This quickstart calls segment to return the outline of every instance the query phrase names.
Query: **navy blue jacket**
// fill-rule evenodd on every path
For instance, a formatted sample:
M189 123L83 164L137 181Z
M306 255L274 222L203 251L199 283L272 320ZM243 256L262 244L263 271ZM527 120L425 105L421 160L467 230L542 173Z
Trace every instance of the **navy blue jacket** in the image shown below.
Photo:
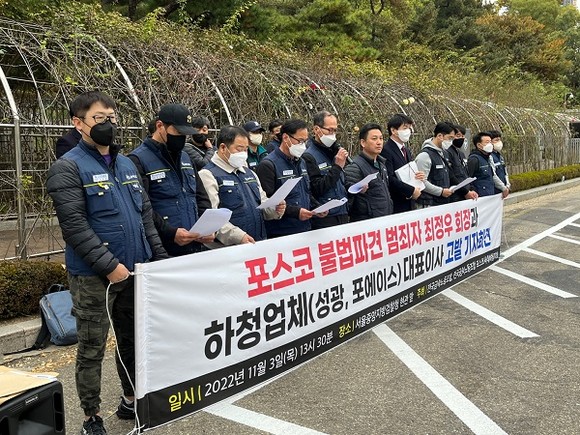
M477 149L471 152L468 161L468 172L470 177L476 177L476 181L473 181L472 186L479 196L489 196L495 194L495 187L493 179L493 171L488 159L489 155Z
M96 149L83 141L54 163L49 170L47 181L47 190L53 201L66 244L65 257L68 272L73 275L98 275L104 278L114 270L120 262L130 270L134 270L135 264L149 261L153 258L168 258L153 224L151 205L140 183L140 177L134 164L126 157L118 154L116 150L111 150L112 160L110 166Z
M261 197L258 182L252 171L229 173L218 166L211 161L204 169L209 170L216 180L218 186L219 204L219 208L226 208L232 211L231 223L244 231L257 241L266 239L266 230L261 210L256 208L261 204Z
M310 220L303 221L299 220L299 213L301 208L309 210L316 206L311 200L310 191L310 184L306 166L303 160L287 157L278 147L272 152L256 167L256 172L260 180L263 189L269 198L276 190L289 179L303 176L302 180L298 183L286 198L286 211L280 220L276 220L266 221L266 226L267 234L269 238L309 231L311 228Z
M496 151L491 152L491 158L492 158L496 174L503 183L507 186L507 177L506 179L507 174L505 162L502 155ZM494 186L495 193L501 193L501 191Z
M202 248L199 243L193 242L184 246L177 245L174 241L175 234L178 228L190 229L197 220L200 213L197 201L198 191L201 187L205 193L202 183L197 180L197 173L187 153L183 151L176 156L172 156L168 153L164 144L158 143L149 137L129 155L137 167L152 204L155 217L155 222L165 247L169 254L176 256L197 252ZM206 203L202 211L209 208Z

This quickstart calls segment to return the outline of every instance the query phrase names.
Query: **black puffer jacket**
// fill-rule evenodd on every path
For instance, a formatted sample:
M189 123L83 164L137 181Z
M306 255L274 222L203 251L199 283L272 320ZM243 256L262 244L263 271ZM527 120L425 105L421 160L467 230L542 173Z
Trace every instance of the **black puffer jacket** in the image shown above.
M97 275L104 277L113 272L120 262L116 255L108 249L107 245L103 243L92 227L88 218L86 189L83 183L77 163L73 159L61 158L54 163L49 170L46 184L48 192L52 199L67 248L73 250L75 255L81 258ZM141 189L143 193L143 203L141 217L146 238L152 253L152 260L169 258L162 244L154 225L152 215L152 207L144 189ZM109 171L114 174L117 166L117 158L122 159L134 167L133 163L127 158L123 156L118 156L118 149L111 148L112 161L109 167ZM103 164L103 158L97 150L82 140L80 145L93 158ZM140 182L140 178L135 181Z

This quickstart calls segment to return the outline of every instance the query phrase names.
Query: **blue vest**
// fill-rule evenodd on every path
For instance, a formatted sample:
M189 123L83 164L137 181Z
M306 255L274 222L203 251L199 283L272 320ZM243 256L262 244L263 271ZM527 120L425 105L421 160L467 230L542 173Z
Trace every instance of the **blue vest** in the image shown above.
M479 161L479 166L477 170L473 175L477 179L471 184L480 197L494 195L495 193L495 188L493 178L493 172L489 162L479 151L473 151L468 158L475 158Z
M261 197L257 179L255 175L252 171L248 170L244 173L240 172L236 173L228 173L211 161L204 169L210 170L217 182L220 208L226 208L232 211L231 223L244 231L257 241L266 239L266 230L262 213L256 207L261 204Z
M278 147L262 161L269 161L274 165L276 176L275 186L276 190L289 179L303 176L302 180L298 183L285 199L287 205L297 206L309 210L311 209L309 180L305 163L301 158L297 160L288 158ZM297 218L283 217L278 220L270 220L265 222L268 236L280 236L294 234L311 230L310 220L302 221Z
M345 175L342 170L338 183L321 196L317 197L316 199L321 205L333 199L338 199L347 198L347 193L345 185ZM329 171L333 165L333 161L319 149L317 145L311 144L305 152L313 156L315 159L322 176L325 176ZM329 211L328 216L347 215L348 213L346 202L344 205L334 208Z
M495 151L491 153L491 157L493 160L493 164L495 169L495 173L504 184L507 185L505 161L500 153ZM501 193L499 189L495 188L495 193Z
M428 154L431 160L431 166L427 180L434 185L443 188L449 188L451 185L449 172L450 164L446 157L442 157L437 151L429 147L425 147L422 151ZM442 196L435 196L423 191L417 200L416 200L418 204L432 206L450 203L450 198L446 198Z
M145 172L145 176L149 179L149 196L154 211L167 221L172 227L190 229L198 219L198 215L196 199L196 182L195 173L189 156L182 150L180 163L181 178L162 154L160 149L148 138L140 145L130 154L138 157Z
M74 161L77 165L85 196L85 203L86 216L89 224L101 241L114 256L132 272L136 263L142 263L148 261L152 256L152 251L146 237L141 214L143 206L143 189L140 183L140 177L135 166L131 160L119 154L114 160L112 167L108 167L103 159L98 161L82 141L78 145L61 158ZM75 253L72 247L66 244L65 257L68 272L74 275L95 275L94 271Z

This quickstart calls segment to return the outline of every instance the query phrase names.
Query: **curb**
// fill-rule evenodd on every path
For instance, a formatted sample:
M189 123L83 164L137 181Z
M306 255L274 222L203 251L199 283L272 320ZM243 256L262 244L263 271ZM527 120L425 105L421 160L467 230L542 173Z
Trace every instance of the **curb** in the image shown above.
M30 320L19 322L0 327L0 354L18 351L32 346L35 342L41 326L41 321L40 317L38 317Z
M8 352L13 352L27 348L33 345L40 329L41 321L39 317L37 318L0 327L0 356ZM510 194L504 201L504 205L511 205L566 189L578 186L580 185L580 178L577 178L553 184Z
M504 205L512 205L520 202L539 197L544 195L553 193L580 185L580 178L574 178L576 179L567 180L560 182L523 191L510 194L504 201Z

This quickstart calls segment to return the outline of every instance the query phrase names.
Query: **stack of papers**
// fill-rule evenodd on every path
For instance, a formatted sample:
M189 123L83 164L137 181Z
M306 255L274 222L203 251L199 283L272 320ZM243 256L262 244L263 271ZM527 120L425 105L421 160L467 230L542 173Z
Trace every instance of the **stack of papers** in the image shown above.
M405 183L414 187L418 187L421 191L426 187L423 181L415 179L415 174L419 171L417 165L415 161L412 161L407 164L401 167L394 172L400 180Z

